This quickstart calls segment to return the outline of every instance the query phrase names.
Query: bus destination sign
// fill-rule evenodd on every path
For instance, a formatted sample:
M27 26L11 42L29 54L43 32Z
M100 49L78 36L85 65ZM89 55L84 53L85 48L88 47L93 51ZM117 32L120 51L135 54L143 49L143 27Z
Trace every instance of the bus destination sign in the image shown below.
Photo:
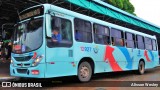
M41 5L40 7L33 8L25 11L21 13L20 13L19 17L21 21L22 20L33 17L43 15L44 11L44 9Z

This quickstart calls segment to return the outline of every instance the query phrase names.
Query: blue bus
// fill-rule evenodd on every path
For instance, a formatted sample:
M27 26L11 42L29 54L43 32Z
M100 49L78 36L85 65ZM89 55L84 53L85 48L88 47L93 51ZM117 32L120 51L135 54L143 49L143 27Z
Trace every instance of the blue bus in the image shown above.
M23 11L19 14L20 22L15 25L15 28L13 40L13 47L11 57L10 72L11 76L23 77L36 78L50 78L66 76L71 76L76 75L81 82L88 82L94 74L98 73L109 72L127 71L132 70L136 70L140 74L144 74L145 70L156 67L158 64L158 48L156 36L149 35L138 31L116 25L84 15L50 4L44 4L40 5L34 6Z

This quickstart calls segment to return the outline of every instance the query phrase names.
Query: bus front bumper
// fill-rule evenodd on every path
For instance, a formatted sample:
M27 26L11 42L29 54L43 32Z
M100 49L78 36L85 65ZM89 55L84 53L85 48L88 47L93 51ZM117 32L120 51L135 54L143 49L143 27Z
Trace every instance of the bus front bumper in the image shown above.
M45 64L39 64L38 66L32 67L14 67L11 63L10 65L10 75L12 76L21 77L36 78L45 78Z

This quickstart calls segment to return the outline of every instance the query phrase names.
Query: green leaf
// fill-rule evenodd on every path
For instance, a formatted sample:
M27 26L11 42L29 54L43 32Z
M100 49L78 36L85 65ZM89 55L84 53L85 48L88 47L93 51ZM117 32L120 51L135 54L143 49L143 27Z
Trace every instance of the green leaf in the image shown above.
M131 14L136 15L134 12L135 11L134 7L130 2L129 0L104 0L105 2L110 4L114 6L127 12Z

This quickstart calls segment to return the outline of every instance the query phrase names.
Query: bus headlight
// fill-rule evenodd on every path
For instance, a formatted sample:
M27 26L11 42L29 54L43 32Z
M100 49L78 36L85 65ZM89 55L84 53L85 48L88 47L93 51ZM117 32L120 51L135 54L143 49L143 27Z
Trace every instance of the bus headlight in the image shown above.
M10 62L12 65L13 61L12 58Z
M14 62L11 58L10 65L11 63L14 67Z
M43 56L41 56L43 55L39 56L36 58L34 60L32 64L32 66L37 66L40 62L42 60Z

